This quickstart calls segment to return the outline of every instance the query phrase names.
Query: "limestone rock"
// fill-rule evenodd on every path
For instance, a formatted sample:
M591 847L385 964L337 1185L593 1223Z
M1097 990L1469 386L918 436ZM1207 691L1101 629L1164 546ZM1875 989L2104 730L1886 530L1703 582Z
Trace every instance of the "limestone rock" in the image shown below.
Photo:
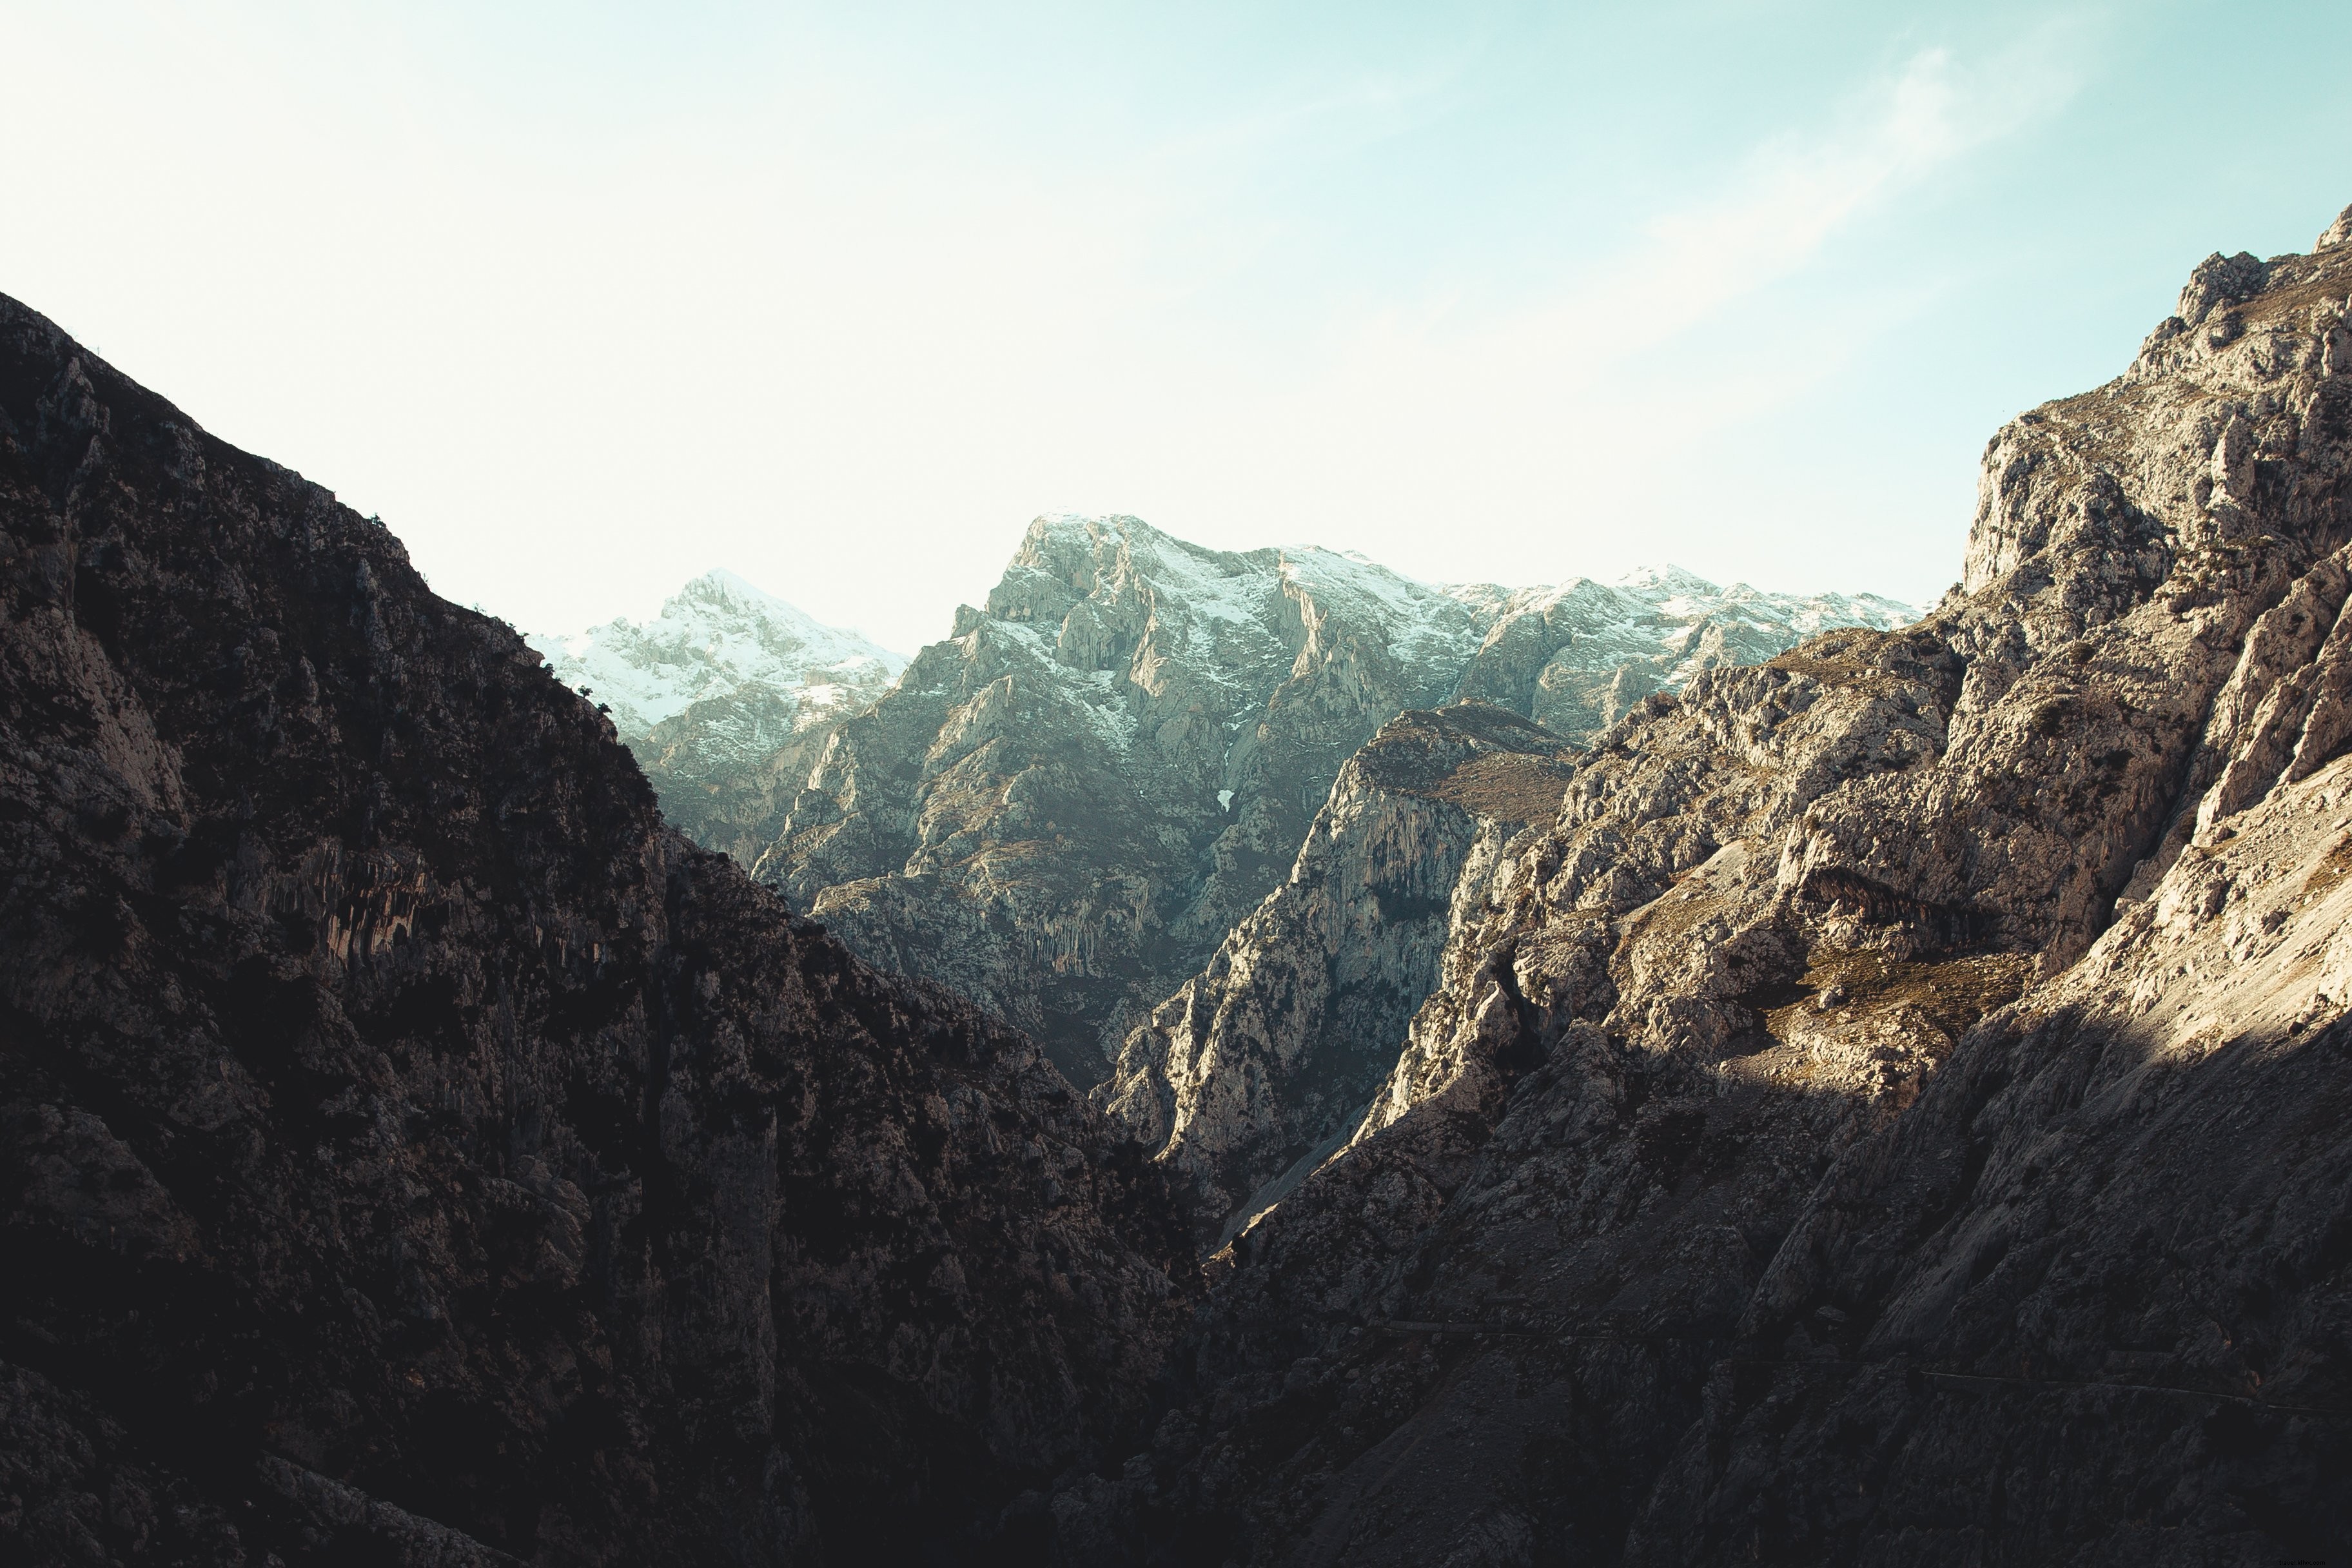
M894 690L835 732L758 871L880 966L943 982L1030 1032L1076 1081L1091 1084L1108 1075L1126 1038L1286 876L1346 758L1398 713L1468 695L1559 723L1572 739L1644 695L1720 662L1772 653L1828 619L1895 624L1910 613L1887 600L1725 591L1675 568L1643 573L1615 587L1580 581L1558 589L1432 588L1350 555L1314 548L1211 552L1129 518L1039 518L982 609L959 611L953 639L923 650Z
M1027 1030L1081 1083L1099 1080L1122 1037L1281 877L1345 757L1397 711L1443 700L1476 645L1470 612L1456 601L1363 561L1320 550L1210 552L1127 518L1039 518L982 612L959 617L957 638L923 650L893 692L836 732L759 870L878 964L946 982Z
M1878 595L1828 593L1808 595L1766 593L1741 583L1726 589L1679 567L1640 570L1611 584L1579 577L1560 585L1514 590L1484 584L1449 590L1472 606L1482 633L1480 648L1459 685L1460 695L1501 703L1581 745L1654 692L1674 692L1705 669L1764 661L1808 636L1839 626L1890 629L1916 619L1916 609Z
M2320 234L2314 246L2315 251L2326 249L2352 239L2352 207L2347 207Z

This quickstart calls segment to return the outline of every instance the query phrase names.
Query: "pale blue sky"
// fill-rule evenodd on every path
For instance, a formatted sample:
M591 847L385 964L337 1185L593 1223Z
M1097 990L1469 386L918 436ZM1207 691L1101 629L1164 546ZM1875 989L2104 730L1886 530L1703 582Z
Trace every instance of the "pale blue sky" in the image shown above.
M1670 559L1722 580L1869 589L1927 602L1957 575L1981 445L2003 417L2114 375L2209 250L2299 250L2352 196L2352 7L2298 4L1086 6L0 4L11 192L0 208L0 282L231 440L299 468L396 529L438 588L540 629L646 611L687 575L719 564L905 650L945 633L953 603L982 595L1031 514L1121 510L1222 547L1303 541L1356 549L1422 577L1538 582Z

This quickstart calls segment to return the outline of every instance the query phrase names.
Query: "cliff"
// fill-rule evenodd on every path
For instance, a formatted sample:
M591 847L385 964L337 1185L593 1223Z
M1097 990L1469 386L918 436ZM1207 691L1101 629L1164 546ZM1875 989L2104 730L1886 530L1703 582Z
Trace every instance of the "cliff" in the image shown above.
M1910 612L1875 597L1772 595L1662 568L1610 586L1580 579L1553 589L1433 588L1349 554L1312 548L1212 552L1127 517L1037 519L983 608L961 611L952 639L924 649L894 689L833 735L757 869L882 967L939 980L1034 1035L1074 1081L1092 1085L1112 1073L1129 1035L1210 960L1234 926L1284 882L1348 757L1398 714L1468 696L1557 722L1571 741L1615 719L1629 703L1729 660L1777 652L1827 618L1894 625Z
M1345 758L1398 711L1443 700L1478 641L1469 610L1446 595L1365 562L1322 550L1210 552L1129 519L1040 518L983 609L961 612L953 639L924 649L892 692L836 732L759 870L881 966L941 981L1030 1032L1076 1082L1100 1080L1124 1037L1282 877Z

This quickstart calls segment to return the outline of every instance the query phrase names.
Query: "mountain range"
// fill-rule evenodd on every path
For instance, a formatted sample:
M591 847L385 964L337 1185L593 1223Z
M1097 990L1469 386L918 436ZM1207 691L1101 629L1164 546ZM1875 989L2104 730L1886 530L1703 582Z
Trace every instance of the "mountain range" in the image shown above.
M785 646L705 635L704 616L791 625L723 580L679 612L660 690L628 657L556 668L508 626L434 596L393 534L294 473L225 445L13 299L0 301L0 1559L38 1564L979 1563L1276 1565L2265 1563L2340 1554L2352 1519L2352 237L2350 209L2305 255L2209 257L2117 378L2005 423L1986 448L1958 589L1917 618L1831 605L1775 652L1740 639L1769 614L1695 602L1680 580L1528 593L1430 588L1328 551L1200 551L1125 519L1041 519L993 593L862 704L801 701L850 651L747 696L729 682ZM759 875L681 834L621 732L741 699L770 728L709 726L744 759L824 729L816 759L740 796Z
M538 639L562 678L604 699L676 823L706 846L731 853L883 967L944 982L1032 1034L1076 1082L1100 1082L1134 1029L1285 877L1349 755L1402 711L1476 697L1547 723L1569 745L1706 668L1769 657L1824 625L1897 626L1916 612L1874 595L1797 596L1717 586L1673 566L1549 588L1431 587L1353 555L1318 549L1209 552L1128 517L1036 519L983 607L959 611L951 637L905 664L850 634L831 632L722 573L698 580L643 627L618 621L582 637Z

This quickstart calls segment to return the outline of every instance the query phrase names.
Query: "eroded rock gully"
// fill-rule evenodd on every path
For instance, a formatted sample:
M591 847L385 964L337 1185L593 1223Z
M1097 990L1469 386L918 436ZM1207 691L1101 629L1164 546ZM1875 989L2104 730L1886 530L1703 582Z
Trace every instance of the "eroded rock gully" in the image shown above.
M1558 815L1508 838L1454 902L1441 978L1348 1143L1212 1260L1217 1286L1177 1357L1185 1383L1135 1460L1067 1484L1055 1500L1063 1560L1321 1564L2268 1563L2352 1543L2352 1030L2344 1018L2352 822L2352 508L2351 247L2340 221L2311 257L2210 258L2119 379L2019 417L1990 444L1961 586L1913 627L1825 634L1758 667L1708 671L1601 733L1569 779Z
M16 302L0 299L0 1560L35 1563L669 1563L1034 1560L1048 1522L1005 1501L1090 1458L1139 1411L1193 1272L1159 1184L1024 1040L943 993L877 977L730 865L669 831L607 721L551 678L509 628L434 598L392 537L299 477L216 442Z

